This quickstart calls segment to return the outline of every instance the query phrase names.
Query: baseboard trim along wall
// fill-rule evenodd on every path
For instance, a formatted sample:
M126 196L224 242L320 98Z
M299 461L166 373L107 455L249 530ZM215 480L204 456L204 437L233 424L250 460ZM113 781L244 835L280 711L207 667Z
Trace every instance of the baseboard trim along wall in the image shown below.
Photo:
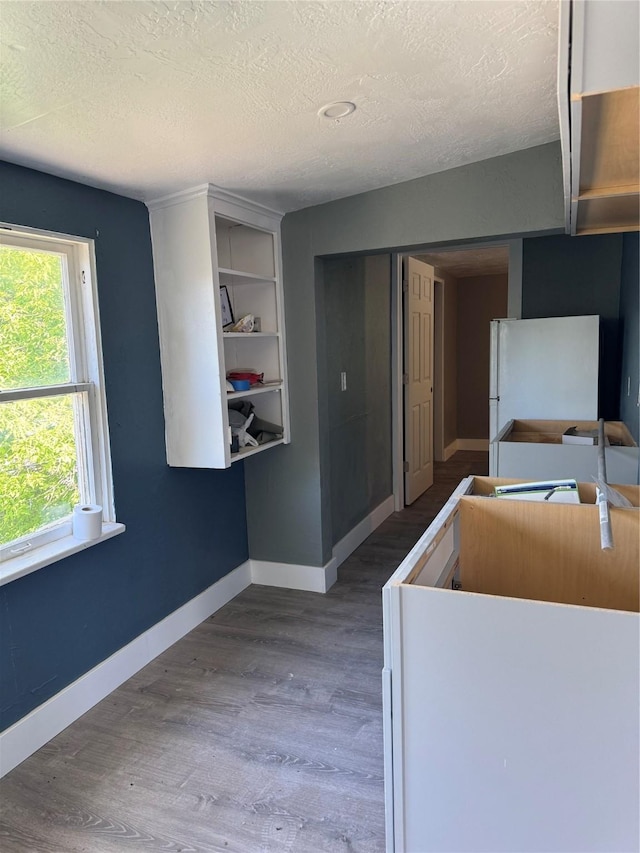
M394 496L390 495L333 547L331 560L324 566L320 567L255 560L250 559L252 583L308 591L326 593L337 580L337 569L353 552L395 509Z
M395 511L394 496L391 495L380 504L366 517L360 522L333 547L332 553L333 559L337 560L337 566L341 565L369 535Z
M456 442L456 450L477 451L481 451L488 452L489 448L489 439L464 439L458 438Z
M443 461L447 461L454 455L458 448L457 445L457 440L455 440L445 447L443 455Z
M247 561L153 626L0 734L0 778L22 762L160 654L231 600L251 583L251 564Z
M330 561L323 567L277 563L255 560L248 560L86 673L0 734L0 778L17 766L150 662L236 596L252 583L324 593L336 582L338 566L394 511L394 497L390 496L336 544Z
M265 561L251 559L251 580L255 584L307 591L325 593L335 582L337 578L337 566L333 558L323 567Z

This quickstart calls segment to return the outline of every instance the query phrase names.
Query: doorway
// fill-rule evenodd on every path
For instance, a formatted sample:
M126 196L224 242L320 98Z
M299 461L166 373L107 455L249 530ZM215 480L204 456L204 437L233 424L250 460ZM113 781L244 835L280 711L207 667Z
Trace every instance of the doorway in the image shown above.
M440 247L436 250L398 254L394 263L395 303L393 354L394 493L395 509L399 510L413 502L418 495L406 489L406 469L417 468L411 456L418 444L406 441L407 379L407 353L411 352L412 326L406 313L406 297L408 259L412 258L433 268L433 335L431 339L433 372L433 425L428 437L430 458L435 461L446 461L458 450L489 450L489 323L491 319L508 316L514 301L510 296L515 289L510 281L510 262L514 257L514 247L507 242L469 247Z

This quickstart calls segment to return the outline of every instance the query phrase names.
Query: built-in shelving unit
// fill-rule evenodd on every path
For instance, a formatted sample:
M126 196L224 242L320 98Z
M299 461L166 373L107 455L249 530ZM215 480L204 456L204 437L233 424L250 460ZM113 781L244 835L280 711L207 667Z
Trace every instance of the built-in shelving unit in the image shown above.
M572 234L593 234L638 230L640 226L640 24L637 2L602 2L598 0L574 0L561 6L560 35L559 94L567 230Z
M289 442L289 422L281 273L280 228L281 214L209 185L159 199L149 204L153 247L162 365L168 464L176 466L223 468L266 449ZM262 426L260 446L233 447L228 408L240 400L248 401ZM220 289L225 288L235 321L249 314L258 320L260 332L235 332L224 329ZM264 375L263 381L246 391L228 391L226 378L229 370L249 370Z

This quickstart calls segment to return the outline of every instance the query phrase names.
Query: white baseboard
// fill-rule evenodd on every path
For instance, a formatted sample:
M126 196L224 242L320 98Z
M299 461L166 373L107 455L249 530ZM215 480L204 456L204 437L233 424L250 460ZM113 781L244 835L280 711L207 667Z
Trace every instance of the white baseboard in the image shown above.
M283 563L251 559L251 581L256 584L306 591L325 593L335 582L337 578L337 566L333 558L324 566L320 567L305 565Z
M458 448L458 444L457 440L455 440L445 447L443 455L443 461L447 461L454 455Z
M444 450L444 462L448 461L458 450L468 451L489 451L489 439L470 439L458 438L449 444Z
M251 583L251 572L249 560L238 567L62 690L0 734L0 778L6 774L72 723L166 649L231 600Z
M377 507L333 547L332 555L337 562L336 567L340 566L373 531L395 511L394 495L391 495Z
M331 560L323 567L265 561L250 559L252 583L299 590L326 593L337 580L337 569L350 555L395 509L394 498L392 494L386 499L334 546Z
M464 439L458 438L456 443L457 445L457 450L474 451L483 451L488 452L489 448L489 439Z

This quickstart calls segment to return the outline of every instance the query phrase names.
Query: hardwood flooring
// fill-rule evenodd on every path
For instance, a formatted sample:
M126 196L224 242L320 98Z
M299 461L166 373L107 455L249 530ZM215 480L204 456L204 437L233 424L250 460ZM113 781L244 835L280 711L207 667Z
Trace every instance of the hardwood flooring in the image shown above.
M117 851L144 851L268 853L318 853L340 851L372 853L384 850L384 825L381 684L382 650L381 588L464 475L486 473L487 453L458 452L448 463L436 465L435 485L412 506L391 516L340 568L338 583L325 595L253 585L160 656L12 772L0 784L0 849L5 853L113 853Z

